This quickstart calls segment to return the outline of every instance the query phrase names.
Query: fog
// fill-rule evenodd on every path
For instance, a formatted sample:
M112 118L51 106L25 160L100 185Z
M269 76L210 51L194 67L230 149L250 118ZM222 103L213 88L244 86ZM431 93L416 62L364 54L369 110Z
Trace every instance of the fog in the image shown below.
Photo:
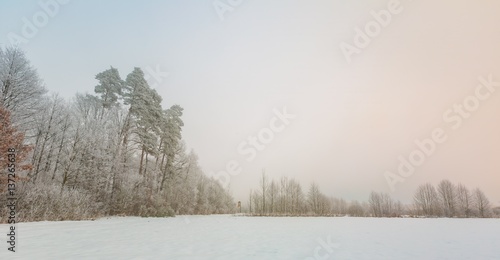
M498 116L500 109L500 15L500 3L496 1L372 1L368 4L339 1L243 1L226 10L213 7L216 2L153 1L140 5L138 1L72 1L61 8L36 34L20 44L50 91L69 99L79 92L92 92L97 83L94 75L112 66L118 68L123 78L137 65L149 72L149 82L164 99L164 106L179 104L184 108L184 128L182 134L187 146L195 151L205 172L215 176L228 185L236 200L247 201L249 190L257 188L262 170L273 180L285 176L296 178L305 187L316 181L325 194L350 199L366 200L371 191L387 192L404 202L410 202L417 186L427 182L435 184L444 179L482 189L494 205L500 205L500 123ZM0 43L3 47L10 42L9 33L21 34L26 22L18 17L30 20L40 7L37 1L7 2L1 4Z

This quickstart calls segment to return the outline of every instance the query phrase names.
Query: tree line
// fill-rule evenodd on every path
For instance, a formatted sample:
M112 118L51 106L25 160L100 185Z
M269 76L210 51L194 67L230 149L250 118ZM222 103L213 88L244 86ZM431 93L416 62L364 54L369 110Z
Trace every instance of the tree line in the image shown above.
M432 184L428 183L419 186L413 195L413 203L405 205L401 201L395 200L387 193L377 192L371 192L366 202L348 201L341 198L329 197L322 193L315 182L310 185L307 191L303 190L300 184L292 178L283 177L277 181L269 179L263 172L258 189L251 190L247 203L247 213L254 216L343 216L366 217L457 217L461 218L478 217L482 218L493 217L500 217L500 207L493 208L483 191L478 188L471 190L461 184L456 185L447 180L440 181L436 189Z
M36 70L19 48L9 47L0 49L0 139L1 186L0 203L6 206L6 149L16 147L18 167L17 171L18 215L21 221L84 219L113 215L156 216L171 216L177 214L198 214L229 213L235 210L232 196L215 180L206 176L201 169L195 151L188 151L182 138L183 108L177 104L165 109L161 106L162 98L148 83L142 70L137 67L122 80L117 69L112 67L96 75L97 84L93 94L78 94L69 102L54 94L49 96ZM0 222L5 222L6 208L2 206Z

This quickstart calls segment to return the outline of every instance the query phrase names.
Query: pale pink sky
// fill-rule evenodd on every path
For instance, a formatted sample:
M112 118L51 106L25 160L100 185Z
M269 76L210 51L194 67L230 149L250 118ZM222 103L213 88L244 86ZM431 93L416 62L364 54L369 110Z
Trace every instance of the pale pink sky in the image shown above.
M479 104L479 108L455 131L443 119L443 113L474 93L480 76L492 75L494 80L500 81L500 2L494 0L462 1L399 1L399 13L391 15L391 22L348 62L340 48L340 43L354 44L355 30L374 20L370 11L387 10L389 1L336 1L244 0L232 11L224 14L224 21L220 20L210 1L194 2L182 1L148 1L148 5L140 1L73 1L62 9L29 43L22 46L50 90L71 98L77 91L92 91L96 83L93 76L112 65L117 67L124 77L135 66L161 68L169 72L169 76L156 87L168 106L176 102L185 108L183 135L189 147L195 149L206 172L223 170L229 161L234 160L241 164L242 172L231 178L230 185L236 199L246 201L249 190L258 186L260 172L264 167L269 176L276 179L282 176L296 177L306 190L311 181L317 182L324 193L349 199L366 200L371 190L391 192L384 176L385 171L397 171L399 155L408 156L416 147L413 140L428 138L434 129L442 128L448 137L413 175L395 187L394 197L409 202L416 187L426 182L437 184L441 179L448 179L455 183L461 182L470 188L481 187L495 205L500 205L500 89ZM269 125L274 109L284 108L297 116L250 163L236 150L239 144ZM6 33L20 31L23 16L30 17L38 10L37 1L0 3L1 16L0 45L7 42Z

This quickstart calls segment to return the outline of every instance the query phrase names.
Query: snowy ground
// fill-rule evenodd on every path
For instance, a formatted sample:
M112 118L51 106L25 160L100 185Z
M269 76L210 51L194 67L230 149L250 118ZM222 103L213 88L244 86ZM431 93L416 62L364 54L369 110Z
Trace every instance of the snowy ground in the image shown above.
M3 240L0 250L0 259L185 259L438 259L500 259L500 219L386 219L364 218L283 218L224 216L179 216L175 218L116 218L76 222L52 222L22 223L18 225L19 231L17 253L7 251L6 236L8 225L0 225L0 230Z

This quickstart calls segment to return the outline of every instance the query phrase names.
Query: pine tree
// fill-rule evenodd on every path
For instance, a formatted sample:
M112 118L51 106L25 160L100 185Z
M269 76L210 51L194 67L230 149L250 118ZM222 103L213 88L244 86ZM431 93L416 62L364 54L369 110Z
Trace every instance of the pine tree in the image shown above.
M107 108L118 105L118 100L122 93L125 82L121 78L117 69L112 67L111 68L98 74L94 77L99 81L99 85L96 86L94 90L96 94L100 94L100 101L102 104L102 108L100 118L102 119L104 111Z
M177 148L182 137L181 132L184 124L181 118L183 113L183 108L178 105L173 105L172 107L164 111L161 123L161 129L160 127L161 135L161 142L160 147L162 154L161 167L161 177L160 190L163 190L164 185L167 178L173 174L172 166L176 153Z

